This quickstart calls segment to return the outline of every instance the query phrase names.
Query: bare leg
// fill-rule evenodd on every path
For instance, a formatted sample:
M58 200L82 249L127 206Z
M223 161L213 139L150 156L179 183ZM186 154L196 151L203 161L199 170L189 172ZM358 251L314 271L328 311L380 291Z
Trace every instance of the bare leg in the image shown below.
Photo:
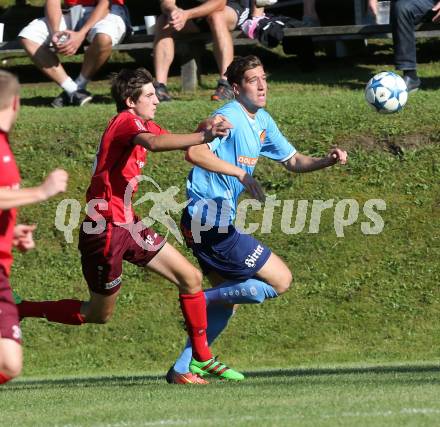
M82 75L89 80L93 77L96 72L103 66L110 56L112 51L112 42L110 37L106 34L98 33L94 38L88 49L85 52L84 56L84 60L81 71Z
M213 36L213 41L214 55L218 66L220 78L226 79L225 74L227 68L232 61L234 53L233 44L231 33L237 25L237 16L234 10L226 5L225 10L215 12L209 15L207 19Z
M256 277L257 277L272 286L276 290L278 294L282 294L288 290L292 281L292 274L286 264L276 254L272 252L269 258L262 268L257 272Z
M11 339L3 338L0 337L0 374L4 374L8 377L13 378L17 377L21 373L22 365L22 348L20 344Z
M201 291L202 274L181 254L174 247L167 243L160 251L150 262L147 266L147 268L159 274L173 283L178 287L180 293L190 294L194 294Z
M21 38L21 44L36 66L46 75L55 82L60 85L69 77L65 71L57 56L47 47L43 45L39 45L29 39Z
M120 290L110 295L104 295L90 292L90 300L87 302L83 302L81 306L81 313L84 317L84 323L94 323L103 324L108 322L113 314L117 298L119 294Z
M168 77L169 69L174 59L175 53L175 49L173 36L175 32L168 25L167 17L164 15L160 15L156 23L156 30L154 42L153 61L154 59L155 76L157 81L166 85ZM198 28L192 21L188 21L185 26L181 31L183 33L193 33L200 32Z
M201 273L172 246L166 243L159 253L151 260L147 267L161 275L179 287L179 297L182 313L185 319L187 332L192 344L194 359L200 362L204 362L212 359L212 354L209 348L206 333L207 324L206 301L201 287L202 277Z
M158 17L156 24L156 30L154 42L154 64L156 80L161 83L166 84L168 76L169 69L174 58L174 42L173 35L174 31L167 26L167 18L164 14Z

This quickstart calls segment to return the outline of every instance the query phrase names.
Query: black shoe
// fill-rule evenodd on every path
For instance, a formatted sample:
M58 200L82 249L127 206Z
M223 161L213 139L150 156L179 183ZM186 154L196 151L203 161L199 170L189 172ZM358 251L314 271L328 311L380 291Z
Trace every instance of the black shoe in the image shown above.
M169 93L166 85L162 83L156 82L154 84L156 95L159 101L162 102L167 102L172 100L173 99Z
M315 18L310 16L303 16L302 22L302 26L305 27L320 27L321 25L319 18Z
M211 100L214 101L230 100L234 99L234 93L232 88L227 80L221 79L219 79L217 87L215 93L211 96Z
M68 106L83 106L88 103L92 100L92 96L89 92L84 89L79 89L70 95L64 91L52 101L51 106L55 108L60 108Z
M403 78L403 79L405 82L407 87L408 93L412 93L417 91L420 87L421 85L421 81L419 77L417 77L414 79L407 75L406 74Z
M92 97L91 93L84 89L78 89L77 91L73 92L70 96L70 105L75 106L83 106L87 104L91 101L93 97Z
M63 91L62 93L55 98L54 99L51 103L51 106L54 108L61 108L70 105L70 98L67 92Z

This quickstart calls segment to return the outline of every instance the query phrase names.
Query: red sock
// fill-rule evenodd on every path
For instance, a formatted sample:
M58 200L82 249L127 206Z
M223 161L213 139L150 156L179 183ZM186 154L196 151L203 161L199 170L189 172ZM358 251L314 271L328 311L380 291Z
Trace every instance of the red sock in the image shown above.
M0 384L3 384L11 380L12 378L8 376L1 372L0 373Z
M80 312L82 302L78 300L74 300L66 299L67 300L34 302L28 301L24 301L17 305L20 318L33 317L46 318L48 321L61 323L71 325L81 325L85 323L83 315Z
M207 323L206 303L204 293L201 291L195 294L181 294L179 295L182 312L186 322L187 330L192 346L194 358L199 361L206 361L213 357L208 345L206 333Z

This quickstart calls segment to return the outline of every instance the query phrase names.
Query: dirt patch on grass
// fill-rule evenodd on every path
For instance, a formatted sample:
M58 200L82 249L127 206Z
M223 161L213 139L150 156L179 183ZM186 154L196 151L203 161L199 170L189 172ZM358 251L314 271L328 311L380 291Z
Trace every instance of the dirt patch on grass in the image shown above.
M369 152L372 151L383 151L390 152L397 155L401 154L406 150L416 150L421 148L439 143L440 136L431 134L415 133L415 134L395 136L383 137L377 138L373 136L361 135L353 137L351 141L344 141L342 145L346 150L361 149Z

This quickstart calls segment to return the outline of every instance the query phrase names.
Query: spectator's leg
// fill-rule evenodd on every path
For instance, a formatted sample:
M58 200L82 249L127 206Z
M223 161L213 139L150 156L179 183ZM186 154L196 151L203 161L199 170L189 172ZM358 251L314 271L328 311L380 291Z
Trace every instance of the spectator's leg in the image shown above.
M26 38L21 38L20 40L22 45L29 56L36 66L53 81L62 86L64 82L70 78L65 71L57 56L46 46L38 44Z
M213 42L214 54L219 70L220 79L226 79L225 74L227 68L233 59L234 51L231 33L236 27L238 18L236 12L230 7L226 6L224 10L215 12L208 16L207 20L211 30L213 38Z
M174 59L174 42L173 35L174 31L167 26L167 18L164 14L158 17L156 24L156 29L153 52L154 60L155 75L157 82L166 85L168 76L169 69Z
M414 26L422 21L427 12L432 8L435 3L433 0L393 0L391 7L391 20L393 35L395 63L397 70L416 70L416 42Z
M316 1L314 0L304 0L303 3L303 20L304 24L311 27L314 26L319 26L320 22L319 17L316 10Z
M80 82L82 87L80 88L85 88L85 83L91 79L99 69L103 66L110 56L112 51L112 41L110 36L102 33L98 33L94 38L88 49L85 52L84 57L84 61L81 70L80 78L86 81L84 82Z
M79 89L84 92L88 82L91 80L96 73L106 62L110 56L112 51L112 46L116 45L122 41L126 33L126 14L125 9L117 5L113 5L109 14L94 25L87 34L87 40L90 44L84 55L84 59L80 74L76 80ZM85 17L86 20L90 16L91 12L90 11Z
M156 83L155 82L156 94L160 102L171 101L172 99L166 86L170 67L174 59L175 53L175 49L173 36L175 31L168 26L167 16L161 14L156 22L156 30L154 42L153 55ZM195 33L199 32L199 29L193 21L187 21L180 33Z
M45 18L41 18L33 21L20 31L18 37L25 50L37 67L47 76L63 88L63 93L52 101L52 106L59 107L70 104L72 95L78 90L76 83L68 76L60 62L57 55L49 49L50 37L49 27ZM62 31L68 28L65 17L63 14L60 24L60 30Z
M226 6L224 10L215 12L208 16L207 20L211 30L213 38L213 48L214 54L218 67L220 76L217 87L214 94L211 96L211 100L216 101L226 100L235 98L234 97L233 91L226 78L225 73L229 64L233 61L234 51L233 42L231 32L236 28L238 20L237 12L232 7Z

